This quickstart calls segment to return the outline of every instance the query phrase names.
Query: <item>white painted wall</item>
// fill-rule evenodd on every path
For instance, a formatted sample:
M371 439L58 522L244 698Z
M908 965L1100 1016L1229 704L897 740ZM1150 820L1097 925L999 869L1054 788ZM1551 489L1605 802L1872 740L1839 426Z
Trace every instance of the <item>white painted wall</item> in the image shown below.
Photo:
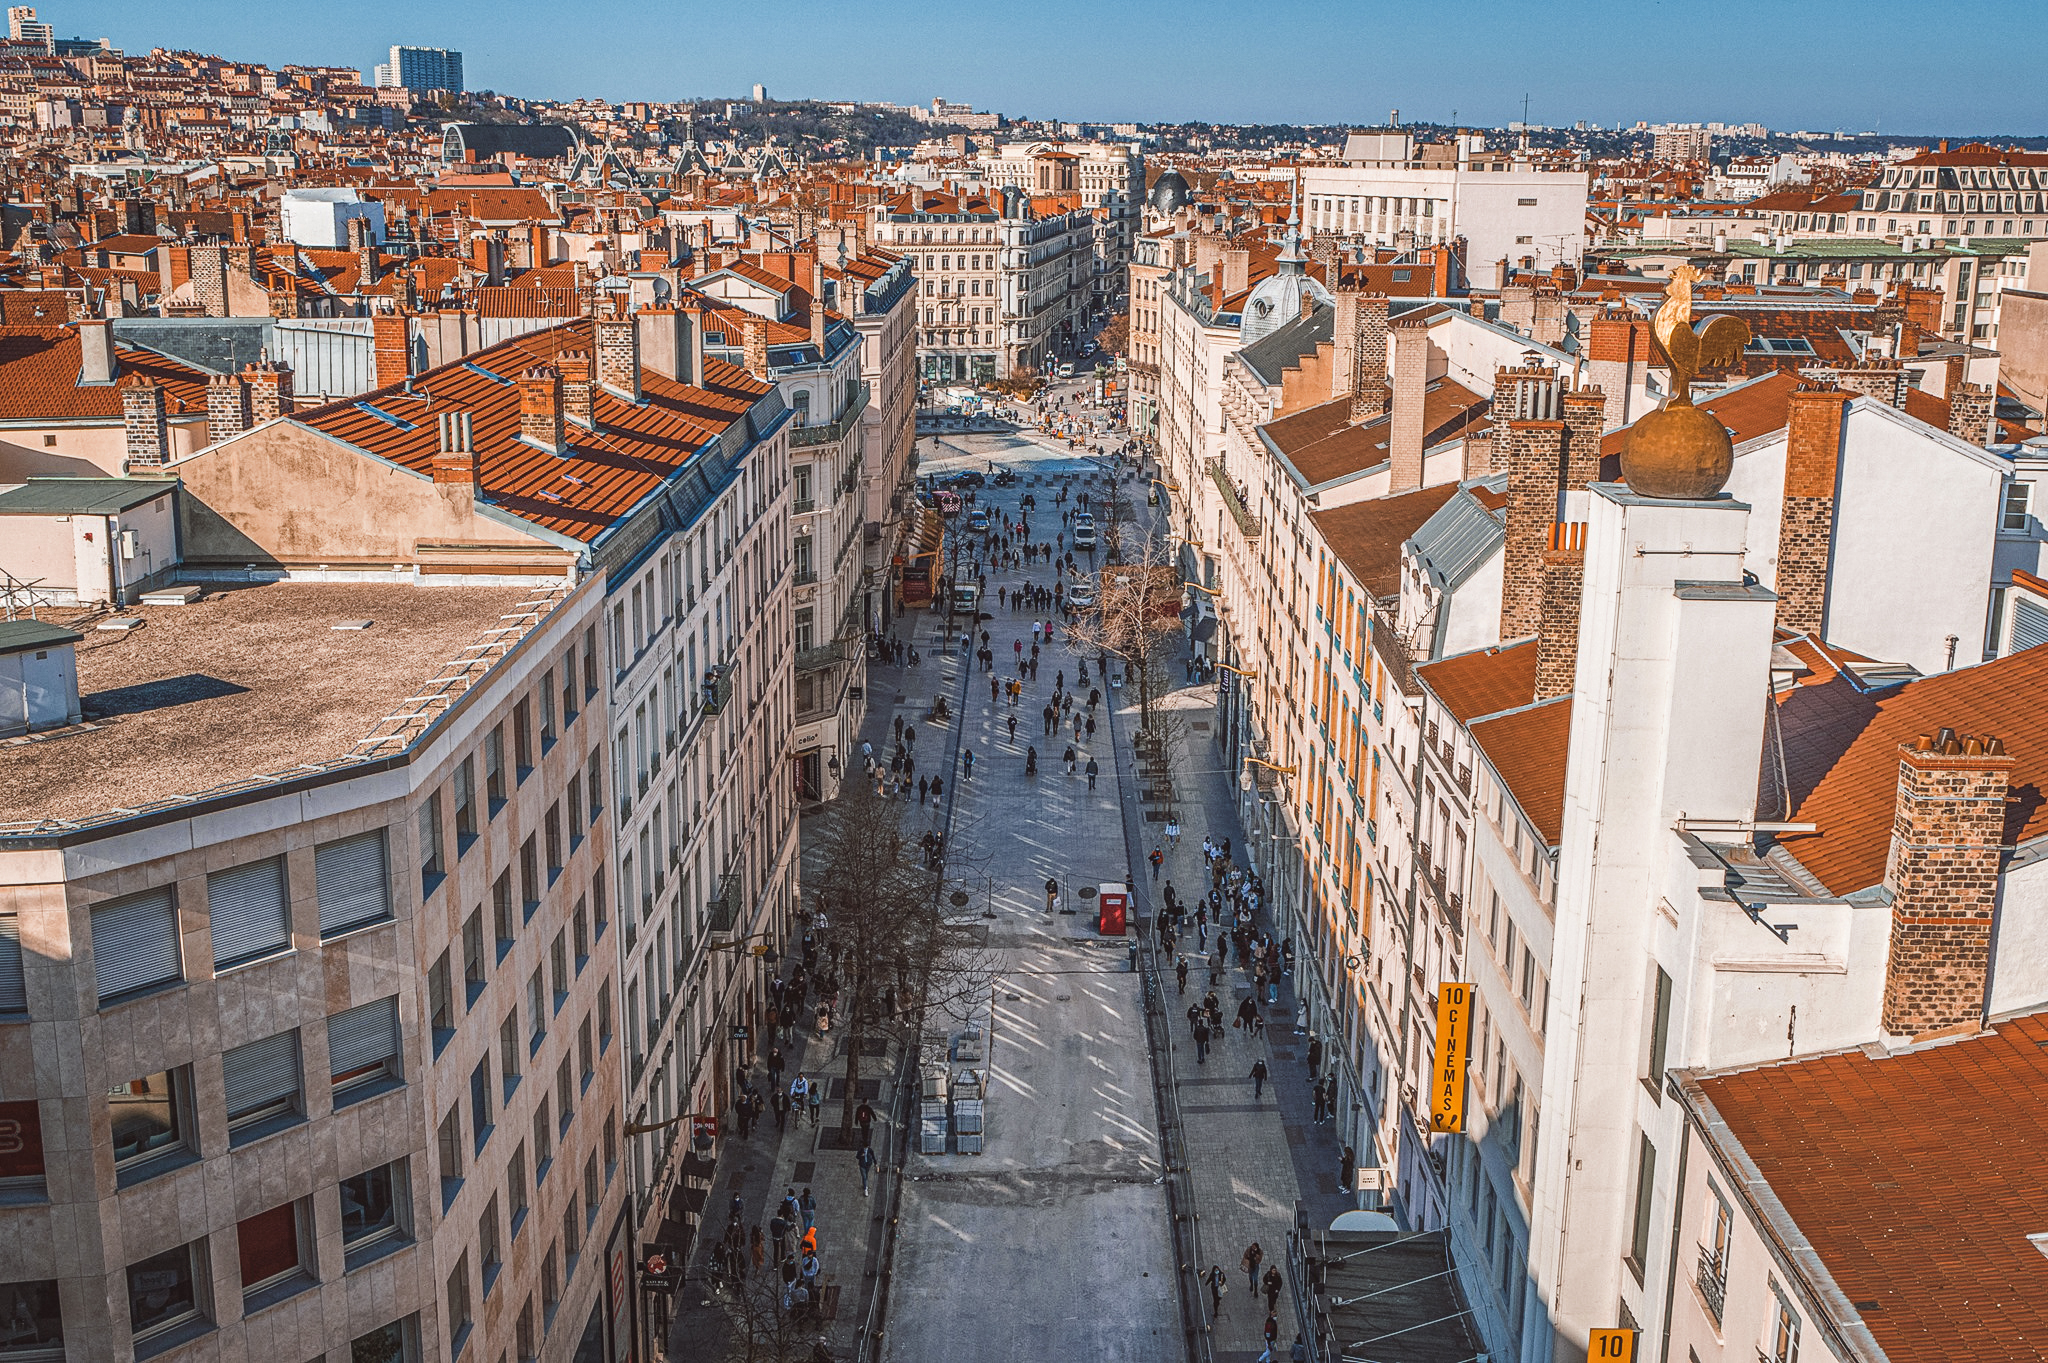
M2042 1007L2048 999L2048 860L2037 856L2032 861L2011 863L2002 879L2001 896L1995 920L1990 1011L1992 1015Z

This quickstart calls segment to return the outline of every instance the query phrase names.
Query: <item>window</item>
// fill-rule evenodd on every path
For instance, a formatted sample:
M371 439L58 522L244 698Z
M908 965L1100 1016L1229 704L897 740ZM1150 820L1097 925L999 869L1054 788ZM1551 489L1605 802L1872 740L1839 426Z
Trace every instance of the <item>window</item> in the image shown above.
M594 1063L595 1058L591 1020L587 1015L579 1027L578 1054L581 1073L581 1083L586 1088L595 1077Z
M55 1280L0 1284L0 1319L7 1321L6 1340L0 1343L0 1356L9 1359L38 1359L61 1360L65 1357L58 1288Z
M167 886L107 903L91 911L92 950L99 1001L102 1006L182 979L174 896L171 887Z
M586 628L583 647L583 687L586 700L596 696L598 689L597 669L598 665L598 653L596 627L593 625Z
M467 1004L473 1007L483 990L486 976L481 910L470 913L463 926L462 938Z
M521 1144L514 1152L507 1165L507 1204L510 1234L516 1239L525 1221L529 1205L529 1193L527 1179L525 1146Z
M452 1003L452 990L449 954L445 949L431 966L428 973L428 987L433 1048L436 1058L454 1034Z
M498 1202L494 1194L479 1218L477 1240L484 1296L488 1297L492 1291L502 1266Z
M330 1065L336 1109L402 1083L397 997L391 996L328 1017Z
M588 961L590 941L589 937L587 900L579 897L574 909L572 919L573 940L576 969L579 975Z
M532 734L531 703L523 697L515 703L513 711L513 737L515 772L515 780L522 783L531 773L534 760Z
M558 1011L567 1000L570 980L565 932L559 930L551 944L550 955L554 997L554 1008Z
M575 1264L580 1252L582 1224L578 1213L577 1196L573 1190L563 1211L561 1244L569 1272L573 1275Z
M349 1363L419 1363L418 1318L415 1314L399 1321L395 1321L354 1339L351 1345Z
M568 810L566 823L571 851L582 843L585 824L583 813L583 788L579 777L572 774L567 789Z
M217 972L286 951L291 947L284 859L277 857L209 875L207 889L213 956Z
M540 689L540 738L543 752L551 749L557 738L557 723L554 680L554 673L551 668L544 673Z
M504 768L504 737L502 724L494 727L486 737L485 748L486 795L490 805L490 814L494 817L505 803L507 790Z
M1646 1133L1639 1133L1638 1163L1631 1246L1626 1262L1639 1283L1643 1281L1651 1239L1652 1199L1655 1182L1656 1151Z
M224 1103L233 1145L243 1144L289 1125L302 1110L298 1032L292 1029L223 1053Z
M595 823L602 809L602 746L592 748L587 768L586 783L586 800L590 822Z
M1771 1323L1771 1334L1766 1356L1770 1363L1797 1363L1800 1326L1800 1319L1776 1279L1772 1278L1769 1283L1775 1299Z
M451 1108L437 1130L437 1152L444 1207L451 1203L462 1182L463 1160L459 1108Z
M458 1257L458 1262L447 1279L446 1298L451 1357L460 1356L473 1325L469 1278L465 1254Z
M516 927L513 916L512 890L509 870L502 873L495 879L492 892L493 920L497 960L502 961L515 945Z
M10 1193L41 1193L46 1189L39 1102L34 1099L0 1103L0 1198ZM0 1307L5 1305L5 1290L0 1288ZM0 1356L6 1353L5 1343L0 1343Z
M470 1090L474 1149L480 1153L486 1144L493 1129L491 1118L492 1106L490 1096L490 1063L487 1055L472 1072Z
M191 1101L189 1068L182 1067L147 1075L113 1089L108 1096L111 1141L117 1170L173 1152L189 1151L191 1134L195 1129Z
M602 1184L600 1177L597 1152L592 1151L587 1158L584 1172L583 1189L586 1217L594 1219L598 1211L602 1196Z
M478 822L476 817L474 764L472 758L466 756L456 767L453 779L453 798L458 857L464 852L477 836Z
M407 1210L408 1178L404 1160L378 1166L339 1182L344 1251L348 1270L379 1257L384 1250L397 1247L409 1237Z
M198 1243L181 1246L128 1266L127 1271L131 1330L139 1344L145 1338L160 1337L184 1325L202 1321L199 1285L204 1276L196 1270L195 1261L201 1251Z
M1668 1043L1673 984L1671 977L1660 967L1655 967L1649 1019L1648 1052L1642 1080L1654 1098L1661 1102Z
M392 917L384 831L380 829L318 846L315 852L315 884L322 937L331 937Z
M519 855L519 867L524 915L529 920L540 904L541 886L539 875L538 851L536 839L530 835L523 841Z
M563 867L563 850L561 824L561 806L558 802L549 806L544 816L544 838L548 883L552 884L561 874Z
M300 1212L298 1203L288 1202L239 1222L236 1227L241 1280L245 1297L279 1286L305 1274ZM244 1303L252 1310L258 1303Z
M0 912L0 1013L27 1013L27 1003L23 962L21 953L18 914Z
M536 1183L542 1182L551 1166L554 1130L549 1119L549 1100L544 1092L539 1098L533 1118L533 1142Z
M576 1092L573 1086L571 1061L566 1055L558 1065L556 1099L559 1111L559 1129L565 1133L572 1121Z
M607 1050L613 1034L612 1008L609 990L609 980L600 985L597 1003L599 1046L600 1051Z
M422 900L431 895L445 877L442 837L442 817L440 793L436 791L429 794L418 810L419 851L421 862Z
M536 1357L536 1344L534 1304L530 1295L520 1308L515 1329L515 1355L519 1363L528 1363Z
M551 1244L543 1259L541 1279L541 1294L543 1325L551 1324L559 1299L559 1285L557 1273L557 1248Z
M2008 531L2023 532L2027 530L2031 512L2031 483L2015 481L2006 486L2002 518L2002 529Z
M505 1100L508 1104L520 1078L520 1039L516 1005L501 1022L500 1035L500 1068Z
M537 967L529 979L527 994L528 1002L528 1014L531 1024L530 1043L533 1050L537 1050L545 1037L548 1012L546 1005L546 992L543 970Z

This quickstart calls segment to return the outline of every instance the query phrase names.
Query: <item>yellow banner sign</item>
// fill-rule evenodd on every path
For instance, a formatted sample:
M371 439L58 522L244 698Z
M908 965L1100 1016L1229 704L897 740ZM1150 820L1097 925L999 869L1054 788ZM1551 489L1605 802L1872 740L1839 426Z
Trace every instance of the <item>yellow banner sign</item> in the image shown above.
M1471 1027L1472 986L1464 983L1444 983L1439 986L1431 1127L1432 1132L1463 1132L1466 1078Z
M1588 1363L1634 1363L1636 1348L1637 1331L1629 1329L1594 1329L1589 1333Z

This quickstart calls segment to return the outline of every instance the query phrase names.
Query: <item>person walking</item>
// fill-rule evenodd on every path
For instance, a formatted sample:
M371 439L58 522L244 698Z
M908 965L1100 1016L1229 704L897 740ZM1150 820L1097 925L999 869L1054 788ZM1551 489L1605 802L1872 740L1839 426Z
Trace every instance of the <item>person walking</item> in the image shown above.
M815 1227L816 1209L816 1201L811 1187L807 1184L798 1200L798 1206L805 1232L809 1232Z
M1210 1041L1210 1033L1206 1021L1198 1019L1194 1025L1193 1033L1197 1052L1198 1064L1205 1064Z
M1094 790L1099 772L1099 764L1092 756L1088 762L1085 769L1089 790Z
M1254 1240L1245 1251L1241 1260L1241 1267L1247 1272L1249 1283L1248 1291L1255 1295L1258 1290L1258 1281L1260 1269L1263 1263L1264 1253L1259 1243Z
M963 748L962 752L963 768L963 778L971 778L974 762L974 754L972 748Z
M771 1086L780 1087L785 1069L785 1061L779 1046L771 1046L766 1065Z
M935 776L931 778L931 794L935 805L943 795L943 785L942 778Z
M860 1133L860 1137L863 1149L870 1145L875 1113L870 1104L864 1100L855 1111L854 1118Z
M1307 1063L1308 1075L1312 1081L1319 1078L1323 1046L1320 1037L1311 1037L1307 1050Z
M858 1153L857 1162L860 1171L862 1195L866 1198L869 1194L869 1185L870 1173L875 1162L875 1157L871 1148L864 1143Z
M1266 1347L1265 1356L1270 1359L1272 1350L1277 1340L1278 1328L1277 1318L1270 1306L1263 1328Z
M1313 1111L1312 1120L1313 1124L1322 1124L1325 1112L1324 1094L1321 1082L1317 1082L1312 1085L1312 1105Z
M781 1087L777 1086L774 1091L773 1106L778 1133L784 1132L786 1128L786 1121L789 1110L789 1102L788 1095Z
M920 777L918 787L919 803L920 807L925 805L929 793L930 777Z
M1186 960L1183 956L1176 965L1176 977L1180 996L1185 996L1187 986L1188 968Z
M808 1089L807 1100L811 1128L816 1129L820 1124L823 1095L823 1080L811 1082Z
M1227 1291L1227 1276L1220 1265L1213 1265L1202 1277L1210 1292L1212 1307L1212 1317L1220 1316L1222 1299Z
M1262 1096L1263 1085L1269 1074L1268 1068L1263 1058L1257 1058L1251 1068L1249 1077L1253 1079L1255 1086L1255 1102L1260 1101Z
M1159 879L1161 867L1164 859L1163 852L1157 846L1147 855L1151 866L1153 878L1155 882Z
M1276 1264L1267 1267L1260 1283L1266 1295L1266 1305L1269 1316L1277 1310L1277 1301L1283 1286L1283 1278ZM1268 1342L1272 1342L1272 1336L1268 1335Z
M1010 741L1014 743L1017 726L1017 718L1015 714L1011 714L1007 718L1008 734Z
M1339 1180L1340 1190L1347 1193L1353 1191L1357 1167L1355 1151L1348 1145L1343 1148L1339 1164Z
M751 1229L749 1243L749 1254L753 1268L758 1271L765 1266L765 1241L762 1227L757 1224Z

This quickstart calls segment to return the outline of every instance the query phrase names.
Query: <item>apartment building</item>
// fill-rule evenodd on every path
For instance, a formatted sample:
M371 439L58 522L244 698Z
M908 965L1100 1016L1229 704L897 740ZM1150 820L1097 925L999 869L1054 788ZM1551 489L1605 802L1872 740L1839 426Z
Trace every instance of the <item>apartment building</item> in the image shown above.
M918 378L916 279L908 257L870 247L838 267L838 298L860 337L861 371L870 396L862 412L864 460L859 478L865 562L860 587L865 622L870 630L885 631L892 622L895 597L891 589L894 558L911 496Z
M1588 170L1535 160L1525 152L1489 151L1481 134L1462 133L1451 143L1417 143L1410 133L1352 133L1339 162L1305 162L1300 171L1306 226L1312 235L1331 234L1376 245L1420 246L1465 240L1467 274L1478 288L1496 288L1507 282L1508 270L1544 271L1559 263L1577 269L1582 251L1590 178Z

